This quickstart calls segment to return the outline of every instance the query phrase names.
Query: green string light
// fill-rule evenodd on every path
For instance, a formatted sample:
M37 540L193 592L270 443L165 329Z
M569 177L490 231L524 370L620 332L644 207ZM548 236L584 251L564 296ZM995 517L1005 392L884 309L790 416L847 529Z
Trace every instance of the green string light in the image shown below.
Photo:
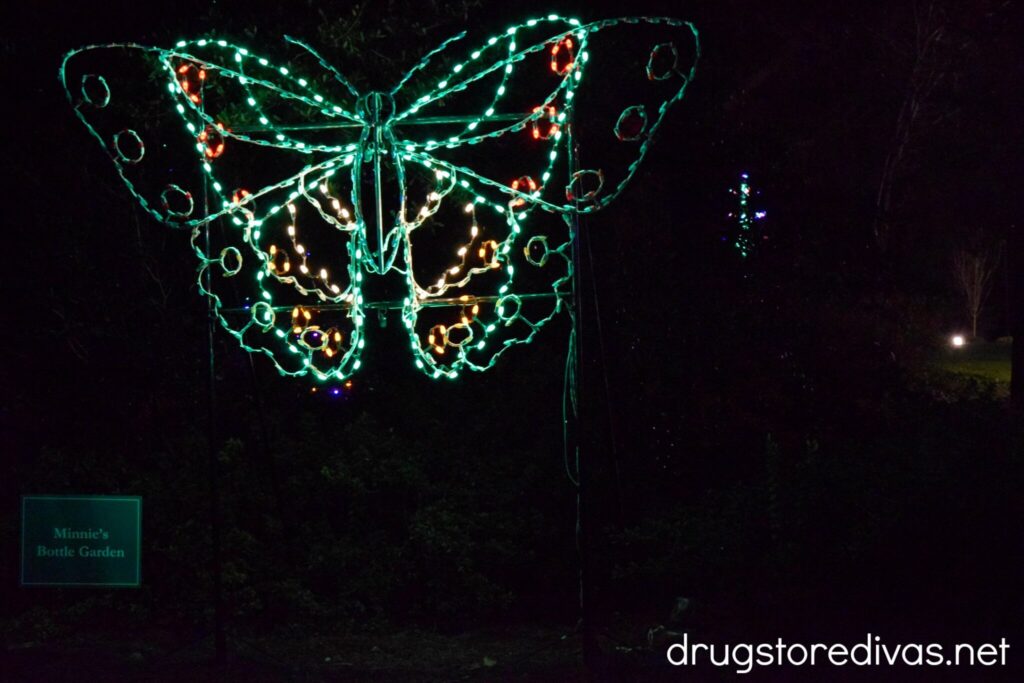
M416 367L430 377L455 379L463 370L486 371L511 347L529 342L568 305L574 266L571 251L577 217L608 206L634 176L670 106L681 99L693 77L700 47L693 24L669 18L625 18L588 23L553 14L519 23L469 49L461 59L450 59L466 37L461 33L427 54L392 90L362 94L307 44L287 38L302 55L284 65L222 39L180 40L171 50L128 43L84 47L66 54L59 74L76 115L110 155L117 171L140 206L157 220L190 231L201 293L209 297L218 322L249 352L266 355L282 375L344 381L360 368L369 310L399 310ZM592 51L603 36L621 28L632 41L642 27L659 32L634 72L655 91L655 106L628 102L608 133L629 159L618 169L568 167L578 95L585 82L599 95L613 86L591 75ZM139 112L118 109L119 99L136 91L133 71L158 78L166 111L178 120L178 130L156 123L156 140L129 125ZM538 164L524 174L518 151L508 155L508 177L481 170L472 159L508 142ZM371 278L398 274L406 293L400 300L368 300L365 288ZM448 264L427 278L415 266L438 257L433 236L443 233L458 244ZM207 229L212 221L221 221L218 250L206 248ZM147 167L147 144L158 153L171 149L155 168ZM522 108L513 101L520 92L536 93L532 106ZM249 187L237 179L272 176L282 179ZM226 294L245 295L243 306L227 303ZM692 63L681 64L681 48L693 54Z
M729 191L737 198L737 209L729 213L728 217L735 220L737 231L735 235L731 237L727 236L722 239L732 241L732 246L745 260L753 253L758 243L755 233L755 224L766 217L766 211L752 209L751 204L751 199L757 192L751 187L748 173L741 173L738 187Z

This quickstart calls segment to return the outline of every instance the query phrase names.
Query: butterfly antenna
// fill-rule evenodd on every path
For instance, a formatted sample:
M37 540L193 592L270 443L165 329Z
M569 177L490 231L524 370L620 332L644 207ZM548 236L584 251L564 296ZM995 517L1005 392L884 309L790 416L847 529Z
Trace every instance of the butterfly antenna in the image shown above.
M464 31L446 40L440 45L425 55L402 79L390 92L392 96L396 95L407 82L419 71L425 68L429 63L432 57L446 49L451 44L465 37L467 33Z
M340 73L337 69L323 58L314 48L302 41L285 35L284 40L303 49L315 57L320 65L331 73L337 81L343 85L356 99L360 96L358 91L344 75Z

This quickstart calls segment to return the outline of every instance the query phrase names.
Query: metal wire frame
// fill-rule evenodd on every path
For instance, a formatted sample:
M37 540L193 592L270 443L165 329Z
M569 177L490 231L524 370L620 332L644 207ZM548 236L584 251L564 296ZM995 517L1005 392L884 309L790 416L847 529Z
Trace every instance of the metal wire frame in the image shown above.
M573 454L575 476L568 474L576 489L577 506L576 537L580 561L579 584L580 625L584 674L588 679L595 674L598 654L593 593L593 567L590 549L590 509L587 460L582 456L583 412L579 401L580 381L582 366L580 329L582 284L581 261L583 252L581 242L582 217L578 212L569 213L572 279L569 293L549 292L519 294L523 300L563 298L567 301L570 318L570 335L566 361L568 372L563 397L564 451ZM219 549L219 474L215 462L211 466L211 479L215 557L215 660L222 664L226 656L225 616L222 602ZM216 395L214 390L215 372L215 316L210 315L208 337L210 387L209 396L210 433L213 438ZM461 296L432 299L421 302L422 307L458 307L476 303L496 302L499 296ZM378 206L378 233L382 232L382 211L379 126L373 125L377 136L373 151L375 192ZM476 117L421 117L405 120L402 125L431 125L462 124L480 120ZM566 127L570 182L580 165L572 118ZM339 123L335 124L303 124L292 126L278 126L276 130L297 130L314 131L361 127L362 123ZM383 311L402 309L406 303L402 300L364 301L363 308ZM349 310L351 303L308 305L318 311ZM529 114L506 114L489 117L488 121L500 122L517 121ZM204 226L207 258L212 259L210 236L213 220ZM223 314L250 314L251 307L220 308ZM270 128L254 127L239 132L262 132ZM291 310L291 306L270 307L276 312ZM203 184L205 189L208 181L204 175Z

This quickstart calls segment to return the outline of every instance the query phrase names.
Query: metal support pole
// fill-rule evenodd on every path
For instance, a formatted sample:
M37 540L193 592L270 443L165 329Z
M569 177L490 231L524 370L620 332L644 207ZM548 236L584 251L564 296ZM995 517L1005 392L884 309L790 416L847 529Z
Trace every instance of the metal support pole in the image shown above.
M216 411L216 381L215 348L216 313L211 295L207 297L208 393L207 439L208 443L208 467L211 523L211 540L214 617L214 663L222 666L226 661L225 612L223 598L223 581L221 543L221 519L219 467L217 448ZM212 258L210 232L212 223L207 223L204 228L206 258L209 262ZM204 274L206 292L212 292L212 280L211 269L207 267ZM208 213L208 182L204 176L203 183L203 195L204 211Z
M586 434L587 404L582 393L584 372L583 347L582 302L583 276L582 219L577 211L570 214L573 266L572 293L574 346L571 352L575 354L572 392L576 395L575 423L572 434L577 474L577 544L580 563L579 578L580 621L582 644L583 681L593 681L599 666L596 633L593 562L591 552L592 517L591 513L590 452L584 440ZM579 155L574 133L574 123L570 115L568 123L567 157L570 183L574 173L579 170Z
M396 123L397 127L413 125L462 125L474 122L480 123L517 122L532 115L530 111L522 113L497 114L481 119L475 116L449 116L411 117L400 120ZM289 131L319 131L341 129L363 128L365 124L361 122L351 121L326 124L322 123L267 126L243 126L232 129L236 133L251 133Z
M420 301L419 306L425 308L455 307L462 308L468 305L484 303L494 303L502 299L504 295L473 296L442 297ZM393 310L401 309L408 305L405 299L397 300L366 301L361 305L366 309ZM566 295L557 292L522 293L517 297L523 301L530 300L555 299ZM352 307L351 303L344 302L335 304L316 304L308 307L319 311L327 311L348 310ZM251 315L251 307L220 308L220 314L238 314ZM287 304L287 306L267 306L275 312L289 312L295 307Z

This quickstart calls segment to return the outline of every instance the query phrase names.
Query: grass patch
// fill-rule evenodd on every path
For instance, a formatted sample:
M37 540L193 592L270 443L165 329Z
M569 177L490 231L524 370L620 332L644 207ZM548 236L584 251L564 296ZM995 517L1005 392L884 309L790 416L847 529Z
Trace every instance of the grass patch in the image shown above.
M980 377L1002 383L1009 383L1011 376L1011 344L1002 342L991 343L982 341L976 341L960 348L946 347L937 353L934 363L940 369L958 374Z

